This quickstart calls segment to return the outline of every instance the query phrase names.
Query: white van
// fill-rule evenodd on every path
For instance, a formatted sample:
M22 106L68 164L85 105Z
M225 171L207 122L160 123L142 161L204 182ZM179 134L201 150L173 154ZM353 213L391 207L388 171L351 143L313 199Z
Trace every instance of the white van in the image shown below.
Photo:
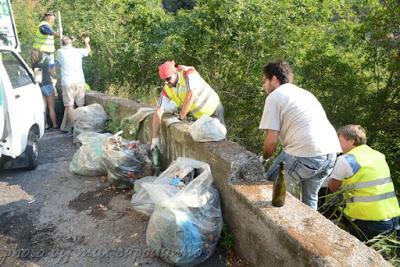
M3 102L1 106L3 110L0 110L0 153L1 157L6 156L13 158L23 155L27 160L27 165L29 169L35 169L38 164L38 139L44 135L44 105L40 88L38 84L34 81L33 75L30 69L20 56L11 49L7 47L0 46L0 91L2 95Z
M44 103L39 85L35 82L32 71L22 58L18 55L19 48L19 44L14 22L12 15L11 5L9 0L0 0L2 7L2 11L0 23L2 42L0 42L0 158L2 162L19 157L25 161L28 169L35 169L38 165L38 139L44 135Z

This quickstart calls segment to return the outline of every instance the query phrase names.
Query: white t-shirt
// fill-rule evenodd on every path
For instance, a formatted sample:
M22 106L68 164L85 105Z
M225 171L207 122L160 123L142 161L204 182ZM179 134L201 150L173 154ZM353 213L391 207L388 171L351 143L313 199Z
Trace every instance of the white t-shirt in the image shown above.
M334 169L329 177L338 180L343 180L356 174L361 167L353 155L349 154L345 154L337 158Z
M57 51L57 61L59 65L60 63L61 69L61 82L62 86L69 86L76 83L85 83L84 73L82 67L82 58L88 56L89 50L85 48L76 48L69 46L65 46L58 50Z
M259 128L262 129L269 129L279 131L279 136L280 140L283 144L285 152L293 156L304 157L309 157L325 155L327 154L341 152L340 144L335 130L327 118L323 108L313 94L292 84L287 83L280 86L267 96L262 117Z

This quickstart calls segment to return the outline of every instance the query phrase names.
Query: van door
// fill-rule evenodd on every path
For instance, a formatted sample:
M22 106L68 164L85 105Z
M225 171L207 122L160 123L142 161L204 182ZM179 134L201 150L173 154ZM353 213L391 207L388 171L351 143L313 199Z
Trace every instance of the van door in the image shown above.
M4 108L5 103L4 100L4 92L2 84L0 80L0 156L1 158L3 148L2 144L3 136L6 136L5 127L4 128L5 123Z
M2 43L2 45L5 45L10 47L20 53L20 49L19 42L12 11L10 0L0 0L0 43Z
M40 88L34 83L32 75L28 70L27 66L14 52L7 50L0 50L1 58L0 69L6 104L6 117L8 117L9 129L7 138L7 154L12 157L17 157L25 151L29 130L34 125L38 125L39 129L43 128L44 122L44 106ZM3 153L6 154L4 150L3 148Z

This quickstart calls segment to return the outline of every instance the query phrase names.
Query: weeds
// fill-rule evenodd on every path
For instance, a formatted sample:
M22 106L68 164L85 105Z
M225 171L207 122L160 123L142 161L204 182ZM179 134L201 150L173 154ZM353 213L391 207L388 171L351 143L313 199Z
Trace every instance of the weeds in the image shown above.
M233 235L230 230L227 224L225 223L224 223L221 235L221 239L220 244L221 244L223 248L228 249L232 249L234 246L234 239Z
M120 107L116 104L115 103L111 103L106 106L106 111L109 117L109 118L106 124L106 130L112 133L115 133L119 131L120 129L121 120L115 118L117 117L116 115L119 111Z

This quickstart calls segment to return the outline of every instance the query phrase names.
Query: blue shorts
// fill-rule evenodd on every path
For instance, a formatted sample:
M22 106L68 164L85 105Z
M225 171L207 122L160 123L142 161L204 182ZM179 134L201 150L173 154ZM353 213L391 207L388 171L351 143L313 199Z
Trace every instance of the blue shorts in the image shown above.
M54 92L53 85L51 84L47 84L49 85L45 85L41 87L41 91L43 96L50 96L54 94Z

